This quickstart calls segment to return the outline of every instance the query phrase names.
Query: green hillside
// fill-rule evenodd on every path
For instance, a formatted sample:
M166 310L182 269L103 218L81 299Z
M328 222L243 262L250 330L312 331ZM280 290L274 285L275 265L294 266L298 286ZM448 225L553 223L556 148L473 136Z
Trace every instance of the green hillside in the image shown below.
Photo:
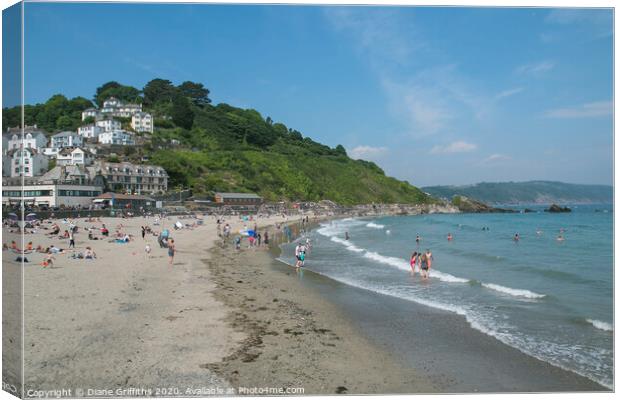
M604 185L569 184L560 182L544 181L530 181L526 182L482 183L463 186L432 186L421 188L425 192L437 197L450 199L456 195L466 196L486 203L497 204L549 204L553 203L564 204L611 203L613 199L613 187Z
M25 124L35 124L50 132L77 128L82 110L103 102L108 96L114 96L126 102L141 102L145 111L152 112L155 118L155 134L137 134L143 145L125 149L118 158L136 162L144 158L165 168L170 176L169 188L173 189L177 187L191 188L196 195L208 195L218 191L256 192L269 200L316 201L326 199L345 205L376 203L427 203L433 200L417 188L407 183L386 176L382 169L372 162L350 159L342 145L331 148L316 142L299 132L260 114L257 110L237 108L223 103L212 106L208 90L200 83L185 82L177 86L166 80L156 78L140 89L109 82L98 88L92 102L83 98L68 99L61 95L55 95L45 103L25 107ZM3 129L19 125L19 108L3 109Z

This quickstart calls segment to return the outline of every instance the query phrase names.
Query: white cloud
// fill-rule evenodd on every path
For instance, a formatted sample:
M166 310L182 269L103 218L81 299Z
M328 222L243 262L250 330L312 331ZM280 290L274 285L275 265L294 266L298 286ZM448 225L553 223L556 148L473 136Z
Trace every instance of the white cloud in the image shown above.
M547 111L545 115L552 118L574 118L597 117L612 115L613 109L613 103L610 101L600 101L598 102L587 103L579 106L555 109Z
M551 70L555 67L555 63L548 60L522 65L516 68L516 73L521 75L536 76L540 76L545 73Z
M469 143L462 141L456 141L447 145L441 146L434 146L429 153L434 154L447 154L458 153L469 152L473 151L477 149L477 145Z
M354 148L348 151L349 156L354 159L361 159L372 160L377 159L387 154L388 150L386 147L375 147L362 145Z
M524 90L522 87L518 87L516 88L505 90L497 94L495 98L499 100L500 99L512 96L521 92Z
M482 163L486 164L495 162L511 160L512 158L509 156L503 154L495 153L497 154L493 154L486 158L482 160Z

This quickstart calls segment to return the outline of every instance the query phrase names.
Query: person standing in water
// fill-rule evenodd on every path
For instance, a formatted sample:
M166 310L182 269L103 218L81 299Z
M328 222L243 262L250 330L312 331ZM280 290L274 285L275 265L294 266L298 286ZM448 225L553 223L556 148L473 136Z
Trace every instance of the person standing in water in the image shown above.
M419 253L422 254L419 256L420 262L420 272L424 280L428 278L428 273L429 269L428 264L428 260L426 254Z
M453 237L451 233L448 233L447 238L448 241L452 241Z
M432 266L433 256L430 250L431 249L426 249L426 253L424 254L426 258L427 262L428 272L427 270L427 274L430 278L430 273Z
M421 244L420 243L420 241L421 239L419 234L416 235L416 240L415 240L417 245Z
M412 275L415 275L416 264L418 263L419 254L416 252L418 251L414 251L412 255L410 260L410 264L412 271Z
M513 240L516 242L518 242L520 239L520 237L518 233L517 232L514 236Z
M349 235L348 231L346 232L345 233L345 240L349 240Z

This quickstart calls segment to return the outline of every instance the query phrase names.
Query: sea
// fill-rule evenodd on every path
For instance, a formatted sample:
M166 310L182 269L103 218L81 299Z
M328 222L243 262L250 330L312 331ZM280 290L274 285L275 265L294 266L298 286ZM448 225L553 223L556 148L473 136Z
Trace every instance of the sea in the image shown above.
M310 240L312 246L305 262L304 268L348 285L451 312L463 316L472 328L478 330L543 361L587 377L609 388L613 388L613 205L570 205L571 213L547 213L542 206L526 206L534 212L498 214L432 214L367 218L349 218L323 223L317 228L302 235L297 241ZM431 278L425 281L419 274L412 276L409 261L412 252L430 249L433 255ZM293 266L295 243L282 245L281 261ZM415 240L418 234L421 239L418 245ZM454 240L446 240L449 232ZM520 241L513 240L518 232ZM556 240L561 233L564 241Z

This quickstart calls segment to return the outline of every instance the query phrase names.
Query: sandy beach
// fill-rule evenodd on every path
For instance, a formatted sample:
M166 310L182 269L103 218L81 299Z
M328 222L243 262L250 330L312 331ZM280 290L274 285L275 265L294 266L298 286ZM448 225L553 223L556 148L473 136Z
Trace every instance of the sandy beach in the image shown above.
M191 229L171 230L178 217L168 217L155 226L153 218L138 217L129 219L104 219L100 222L77 221L76 252L83 252L88 245L96 252L96 260L71 259L71 251L56 255L54 267L42 268L43 254L31 253L25 268L24 318L25 396L35 396L43 391L68 390L63 396L97 395L102 396L168 395L197 396L216 394L329 394L416 393L496 391L599 390L591 381L534 359L468 328L454 316L429 311L424 307L396 304L389 310L380 309L386 302L374 302L371 296L303 270L299 271L275 261L268 247L249 249L245 239L240 252L217 237L215 217L204 217L204 223ZM273 224L291 223L296 219L279 216L244 222L237 217L226 217L234 232L257 224L261 233L268 227L272 242L279 237ZM141 239L140 227L147 224L155 230L170 229L178 250L173 265L168 265L167 249L160 248L154 235ZM117 229L134 237L128 244L88 239L85 227L100 228L105 223L112 236ZM45 247L53 244L67 250L69 240L45 237L46 229L26 236L26 240ZM5 278L20 268L10 251L3 252ZM376 337L396 337L407 350L403 353L389 340L377 340ZM4 378L19 379L19 371L5 367ZM458 342L452 342L447 332L463 332ZM417 347L406 342L407 332L413 332ZM429 329L442 333L417 341ZM370 321L373 315L389 322L380 326ZM179 218L183 224L195 224L196 219ZM147 243L153 249L149 257L144 250ZM405 322L413 313L415 323ZM450 359L456 351L465 355ZM477 368L461 368L472 362ZM4 287L5 296L13 292ZM386 311L395 315L386 319Z
M163 220L159 226L153 226L153 219L140 218L129 219L105 219L95 223L78 220L79 232L75 235L77 252L83 252L88 245L95 251L97 258L92 260L70 258L71 251L55 255L54 267L42 268L43 254L35 253L28 255L29 262L25 266L24 304L25 312L25 390L43 390L88 388L105 390L130 387L172 390L176 388L229 387L227 383L200 365L219 361L230 354L245 337L230 327L225 320L229 312L213 295L214 285L203 261L210 256L209 249L217 238L215 218L205 218L205 224L194 229L172 230L176 217ZM177 252L173 265L169 267L166 249L159 248L156 237L148 234L144 241L140 234L142 225L149 225L158 230L168 228L176 242ZM106 223L112 237L118 224L120 231L134 236L129 243L111 243L106 240L89 240L84 229L90 226L99 228ZM43 234L48 231L40 229L36 234L26 235L26 240L45 247L52 245L68 249L68 239L50 239ZM12 260L14 253L5 250L3 265L5 276L20 267ZM284 221L281 216L257 221L260 227ZM228 219L235 233L245 224L238 219ZM144 250L147 242L153 250L148 258ZM184 223L192 223L196 220L180 219ZM160 395L177 393L159 392ZM61 233L66 227L61 224Z

